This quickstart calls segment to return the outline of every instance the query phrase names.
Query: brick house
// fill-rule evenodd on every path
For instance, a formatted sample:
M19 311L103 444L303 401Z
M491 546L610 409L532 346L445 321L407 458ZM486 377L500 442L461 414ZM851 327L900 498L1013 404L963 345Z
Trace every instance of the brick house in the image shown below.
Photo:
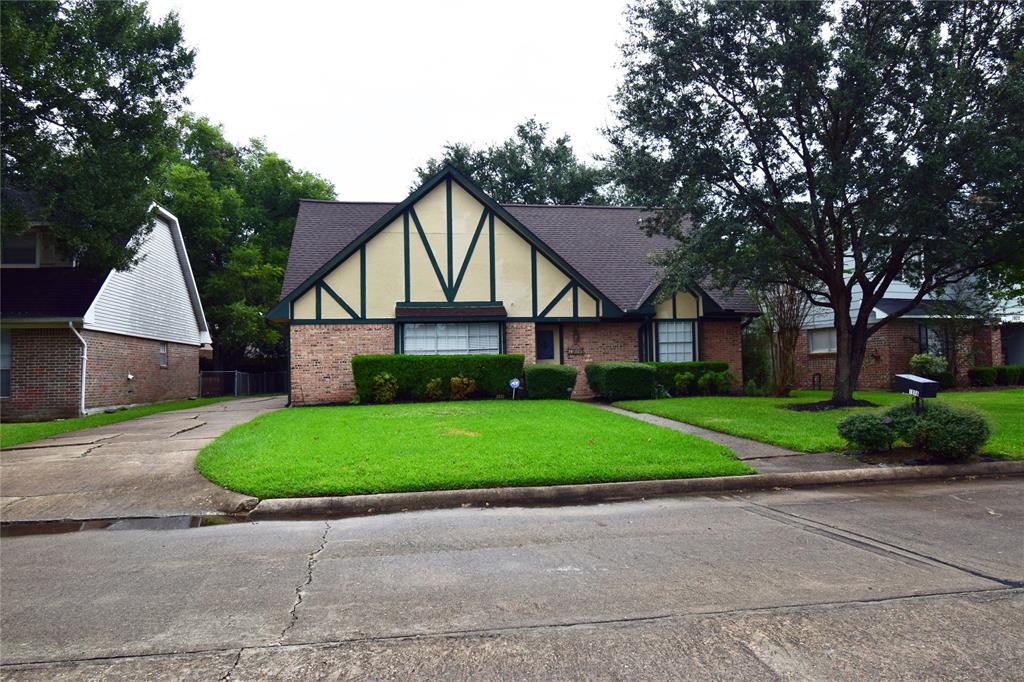
M591 361L613 361L725 359L737 377L741 375L741 322L757 311L746 294L721 292L709 286L674 292L660 292L661 274L649 257L672 244L667 238L646 236L639 227L641 209L615 207L499 204L457 170L448 165L399 204L302 200L280 301L266 317L289 324L290 401L295 404L344 402L354 396L351 357L361 354L522 353L528 363L563 363L582 368ZM574 397L590 395L581 370Z
M917 353L928 352L942 356L948 355L949 345L956 342L959 355L963 360L957 370L957 383L966 384L968 367L1024 363L1024 307L1019 304L1008 305L1002 310L997 323L980 326L971 338L946 339L938 326L932 309L926 300L906 314L884 326L869 339L858 386L865 389L890 389L895 374L910 372L910 358ZM831 310L819 309L810 313L797 345L798 386L808 388L830 388L834 382L836 335ZM889 289L890 298L882 298L872 312L871 321L876 321L901 309L912 299L914 292L908 285L895 281ZM850 315L856 315L859 311L855 308Z
M141 261L131 270L99 272L75 266L62 256L44 225L37 225L22 236L4 238L0 282L0 415L5 420L39 420L75 416L112 407L192 397L197 393L199 355L208 351L211 339L177 219L161 207L155 207L154 227L140 248Z

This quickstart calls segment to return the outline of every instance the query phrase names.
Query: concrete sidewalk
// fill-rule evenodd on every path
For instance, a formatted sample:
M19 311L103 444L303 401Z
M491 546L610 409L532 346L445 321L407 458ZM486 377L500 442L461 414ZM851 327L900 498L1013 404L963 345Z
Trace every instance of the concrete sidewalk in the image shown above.
M65 434L0 450L0 517L4 522L190 515L244 512L256 505L256 499L217 487L195 471L197 451L230 428L285 405L284 395L227 401L190 409L165 412L115 424Z
M611 405L594 402L594 406L603 410L702 438L728 447L735 453L736 457L763 474L791 473L848 470L873 467L860 461L856 458L842 453L802 453L777 446L719 432L654 415L629 411Z

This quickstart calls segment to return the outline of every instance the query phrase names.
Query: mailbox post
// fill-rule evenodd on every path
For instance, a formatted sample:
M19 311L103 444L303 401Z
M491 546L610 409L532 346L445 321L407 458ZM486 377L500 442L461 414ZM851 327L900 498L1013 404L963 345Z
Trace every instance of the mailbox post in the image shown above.
M922 405L922 398L933 398L937 396L939 384L936 381L915 375L909 374L899 374L895 376L895 388L900 391L909 394L915 398L915 413L920 414Z

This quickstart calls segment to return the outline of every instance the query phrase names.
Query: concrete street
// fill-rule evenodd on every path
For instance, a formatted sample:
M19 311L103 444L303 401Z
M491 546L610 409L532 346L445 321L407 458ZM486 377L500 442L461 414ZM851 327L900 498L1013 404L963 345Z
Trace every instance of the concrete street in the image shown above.
M326 521L248 523L176 530L100 530L0 539L0 674L6 679L391 679L426 678L767 679L1010 679L1024 670L1024 478L780 491L738 496L680 498L582 507L521 509L459 509Z
M36 520L89 519L231 512L255 505L255 499L216 487L194 470L197 451L230 428L272 410L283 407L287 399L283 396L238 399L195 408L166 412L106 426L83 430L4 449L0 458L0 516L5 522Z

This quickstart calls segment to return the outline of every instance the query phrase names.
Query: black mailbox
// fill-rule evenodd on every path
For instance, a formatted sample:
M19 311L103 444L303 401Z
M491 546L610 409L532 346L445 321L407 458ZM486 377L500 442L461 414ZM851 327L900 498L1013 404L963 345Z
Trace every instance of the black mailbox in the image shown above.
M932 398L937 396L939 385L936 381L922 377L910 374L897 374L895 377L895 388L901 392L907 393L917 398Z

